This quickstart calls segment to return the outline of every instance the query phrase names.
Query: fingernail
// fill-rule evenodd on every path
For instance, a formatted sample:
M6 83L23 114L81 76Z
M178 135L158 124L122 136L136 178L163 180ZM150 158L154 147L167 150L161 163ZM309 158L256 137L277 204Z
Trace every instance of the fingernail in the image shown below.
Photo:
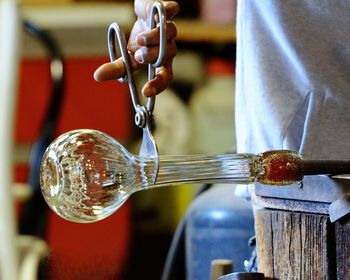
M146 42L146 37L143 35L138 35L137 38L137 43L142 46L145 46Z
M95 80L95 81L100 82L101 81L100 72L98 68L97 71L96 69L93 75L93 76Z
M143 94L145 97L149 97L153 96L157 94L157 92L156 88L155 88L151 86L144 88L143 93Z
M143 55L141 50L140 49L136 51L134 55L135 60L140 63L143 63L144 61Z

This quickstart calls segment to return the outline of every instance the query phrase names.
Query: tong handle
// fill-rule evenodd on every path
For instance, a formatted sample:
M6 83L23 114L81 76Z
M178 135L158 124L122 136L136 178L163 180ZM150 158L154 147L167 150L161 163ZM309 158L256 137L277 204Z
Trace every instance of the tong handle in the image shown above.
M119 82L124 83L128 82L133 105L136 112L135 119L135 123L142 128L146 124L145 115L142 109L143 105L140 104L137 89L129 56L125 36L120 27L117 23L113 23L109 26L108 33L108 47L110 59L111 62L115 61L118 57L118 52L116 44L116 38L118 43L120 52L125 66L125 73L124 77L118 79ZM149 17L149 23L150 29L155 28L158 24L160 40L159 53L156 62L148 65L148 81L152 80L155 76L156 68L160 67L164 63L166 56L166 31L165 27L166 23L165 10L163 4L159 1L154 1L153 5L152 5ZM148 97L146 108L149 115L152 115L155 103L155 97ZM158 13L159 24L156 23L155 17Z

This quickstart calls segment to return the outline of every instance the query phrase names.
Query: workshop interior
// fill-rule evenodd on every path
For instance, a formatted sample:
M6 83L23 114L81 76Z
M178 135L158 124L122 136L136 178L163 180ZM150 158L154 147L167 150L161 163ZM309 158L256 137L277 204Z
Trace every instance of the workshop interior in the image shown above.
M349 279L348 215L350 206L346 192L347 176L307 176L303 175L342 174L350 170L348 161L317 162L304 160L297 152L288 151L268 152L262 155L236 154L234 119L235 66L236 58L236 0L177 0L182 8L176 18L178 50L173 63L174 79L170 86L152 100L142 97L140 90L158 64L127 75L127 81L96 82L92 74L101 65L122 55L123 45L116 46L118 36L128 37L136 19L132 0L0 0L0 132L2 136L0 142L0 280L160 279L165 280L301 279ZM287 174L271 173L258 174L268 161L273 167L274 157L278 157L278 168L293 165L294 169ZM89 161L101 163L104 169L87 176L94 167L91 163L81 176L81 163L90 155ZM80 185L89 185L94 179L97 183L92 192L77 190ZM57 184L62 183L62 189L44 189L43 184ZM162 3L157 1L154 13L161 19ZM239 193L237 186L242 184L247 193ZM255 181L255 192L251 198L249 190ZM119 179L119 191L112 181Z

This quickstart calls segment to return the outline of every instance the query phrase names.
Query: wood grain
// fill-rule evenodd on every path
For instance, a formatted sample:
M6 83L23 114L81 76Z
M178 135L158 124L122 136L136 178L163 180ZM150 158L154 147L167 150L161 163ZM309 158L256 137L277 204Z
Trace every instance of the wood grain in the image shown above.
M336 249L337 275L337 279L342 280L350 279L350 218L348 217L336 222L335 224L336 236L335 241L336 239Z
M333 247L329 243L330 236L333 236L333 227L330 223L327 215L316 214L298 213L285 211L267 210L261 210L256 212L256 226L257 248L258 261L259 271L264 273L268 279L291 280L309 280L334 279L335 273L334 265L330 253L329 246Z

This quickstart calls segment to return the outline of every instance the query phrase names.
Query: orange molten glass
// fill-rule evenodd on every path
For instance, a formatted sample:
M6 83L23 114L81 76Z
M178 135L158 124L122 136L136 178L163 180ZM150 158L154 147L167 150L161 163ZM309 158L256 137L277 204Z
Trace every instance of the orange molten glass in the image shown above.
M299 154L293 151L283 150L278 150L274 151L269 151L258 155L261 168L260 174L257 175L257 181L264 184L271 185L286 185L294 183L302 180L304 175L303 170L303 165L304 166L302 158Z

